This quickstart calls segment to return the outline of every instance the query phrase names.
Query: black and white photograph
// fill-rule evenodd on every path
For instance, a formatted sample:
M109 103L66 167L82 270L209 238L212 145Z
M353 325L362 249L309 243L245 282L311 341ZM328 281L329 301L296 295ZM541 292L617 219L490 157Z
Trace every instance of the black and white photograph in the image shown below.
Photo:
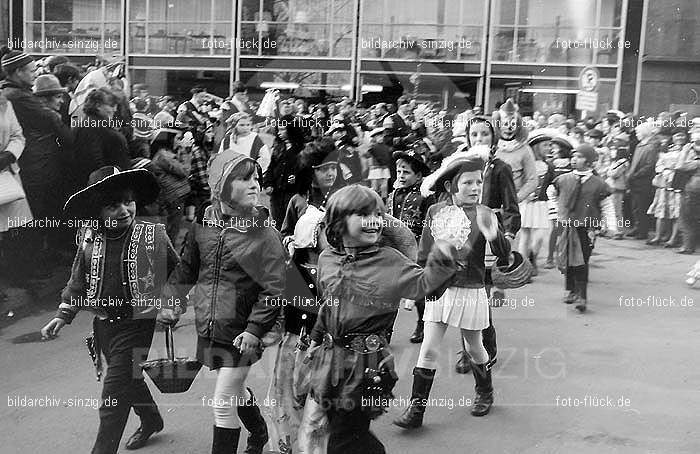
M206 454L700 454L700 0L0 0L0 378L0 454L112 454L128 452Z

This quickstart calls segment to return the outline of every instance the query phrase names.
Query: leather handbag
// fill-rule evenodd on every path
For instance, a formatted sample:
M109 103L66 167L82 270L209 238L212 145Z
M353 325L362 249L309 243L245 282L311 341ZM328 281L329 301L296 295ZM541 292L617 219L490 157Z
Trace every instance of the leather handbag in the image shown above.
M4 205L27 197L19 180L12 171L8 169L9 170L0 171L0 205Z

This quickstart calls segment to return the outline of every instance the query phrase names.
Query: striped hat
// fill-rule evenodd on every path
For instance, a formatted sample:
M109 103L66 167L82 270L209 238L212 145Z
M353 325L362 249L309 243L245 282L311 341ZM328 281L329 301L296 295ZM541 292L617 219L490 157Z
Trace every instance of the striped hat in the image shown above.
M1 60L2 70L8 74L19 68L28 64L34 61L32 57L25 53L17 50L12 50L7 53L3 56Z

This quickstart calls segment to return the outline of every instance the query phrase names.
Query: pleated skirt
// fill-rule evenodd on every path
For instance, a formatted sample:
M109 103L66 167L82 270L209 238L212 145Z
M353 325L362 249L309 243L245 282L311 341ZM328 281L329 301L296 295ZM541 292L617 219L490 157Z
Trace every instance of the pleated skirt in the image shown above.
M485 288L474 289L476 288L449 287L440 298L433 300L426 299L423 321L427 321L444 323L450 326L462 329L473 330L483 330L489 326L489 303Z

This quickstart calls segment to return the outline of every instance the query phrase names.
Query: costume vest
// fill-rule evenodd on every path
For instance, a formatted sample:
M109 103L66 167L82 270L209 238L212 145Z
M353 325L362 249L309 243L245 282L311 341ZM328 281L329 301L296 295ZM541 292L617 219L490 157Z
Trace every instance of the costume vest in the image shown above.
M121 254L122 268L122 280L125 296L134 307L133 312L134 317L156 311L155 302L159 295L167 277L167 236L164 225L137 220L131 228ZM87 227L81 230L80 245L85 261L86 297L91 306L102 307L99 303L102 293L106 251L106 241L105 234Z
M398 188L390 193L387 204L389 214L405 223L411 230L417 239L421 236L425 213L421 210L424 199L420 192L420 184L416 184L411 187L406 189ZM397 192L405 192L406 192L400 207L396 210L394 201Z

